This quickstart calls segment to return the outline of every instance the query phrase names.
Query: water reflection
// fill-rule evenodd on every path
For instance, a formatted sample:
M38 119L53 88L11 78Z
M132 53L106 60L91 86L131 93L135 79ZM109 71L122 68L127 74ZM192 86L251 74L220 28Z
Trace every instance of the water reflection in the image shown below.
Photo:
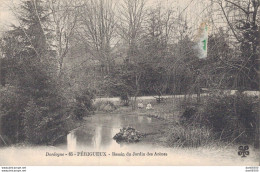
M76 150L77 140L76 142L76 137L74 133L69 133L67 136L67 148L69 151L73 151Z
M127 115L129 116L117 114L110 115L104 114L99 114L94 116L87 119L85 126L73 131L67 135L67 149L72 151L78 148L85 148L90 147L98 150L105 149L113 147L113 149L121 147L113 138L115 134L119 132L121 128L126 127L133 127L138 130L142 132L147 133L154 127L152 123L154 119L149 117L143 116Z
M101 144L101 139L102 139L101 135L102 131L101 133L102 127L101 126L97 126L96 128L94 137L92 137L92 143L95 148L100 148Z

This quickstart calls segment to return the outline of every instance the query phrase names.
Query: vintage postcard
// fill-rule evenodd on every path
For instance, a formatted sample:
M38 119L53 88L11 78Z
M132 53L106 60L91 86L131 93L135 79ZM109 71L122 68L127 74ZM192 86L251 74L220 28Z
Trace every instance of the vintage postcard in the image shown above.
M153 166L259 166L260 161L259 142L259 48L260 0L0 0L0 166Z

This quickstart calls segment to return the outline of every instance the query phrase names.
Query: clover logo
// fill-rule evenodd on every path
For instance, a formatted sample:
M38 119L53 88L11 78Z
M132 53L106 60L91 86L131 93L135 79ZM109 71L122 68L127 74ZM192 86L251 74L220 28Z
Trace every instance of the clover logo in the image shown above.
M239 148L238 155L242 157L242 158L248 156L249 154L249 146L239 146L238 150Z

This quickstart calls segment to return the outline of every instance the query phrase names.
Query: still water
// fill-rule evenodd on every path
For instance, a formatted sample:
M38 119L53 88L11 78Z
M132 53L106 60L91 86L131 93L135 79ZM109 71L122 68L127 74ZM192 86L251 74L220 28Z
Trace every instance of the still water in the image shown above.
M84 148L90 148L98 150L105 150L111 148L119 148L123 146L117 143L113 138L123 127L132 127L143 133L154 133L158 132L156 127L154 126L159 124L157 123L162 123L162 121L157 119L144 116L129 115L113 114L96 114L96 115L86 118L86 123L85 125L70 132L67 136L67 149L71 151Z

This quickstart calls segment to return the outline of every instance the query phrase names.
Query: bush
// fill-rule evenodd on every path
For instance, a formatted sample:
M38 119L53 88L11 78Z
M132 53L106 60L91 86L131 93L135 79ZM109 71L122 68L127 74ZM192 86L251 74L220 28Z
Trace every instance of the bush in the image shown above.
M23 115L23 121L25 140L27 143L40 145L38 144L49 144L53 145L56 141L62 137L66 136L68 129L67 131L67 126L65 125L66 117L67 115L65 111L49 111L48 107L44 107L36 104L34 100L30 100L27 105L25 109L25 111Z
M79 120L83 119L84 116L87 116L93 113L94 109L93 103L94 95L92 94L88 91L85 91L75 97L76 101L73 105L73 112L72 112L75 119Z
M106 112L112 112L118 108L114 105L114 103L110 101L103 102L105 101L99 101L101 102L97 102L95 105L96 110Z
M228 141L244 143L250 143L254 140L257 127L257 113L258 101L256 98L247 96L242 94L237 94L235 95L212 95L206 98L202 104L193 110L188 107L185 111L182 118L187 123L193 123L212 129L215 138L224 141Z
M194 125L187 126L181 125L175 125L171 130L167 141L169 146L174 147L197 147L207 145L208 143L213 141L215 139L213 139L211 131L205 127L202 127Z
M45 131L47 130L43 127L47 125L46 124L45 120L42 119L42 112L39 106L37 106L33 100L30 100L28 103L26 108L25 109L23 123L24 121L24 127L25 141L30 143L37 144L38 144L44 141L45 139L45 137L43 131Z
M31 144L51 144L59 137L66 135L67 129L64 120L66 120L68 114L65 111L67 102L58 91L56 91L54 86L51 90L46 89L43 91L45 94L41 96L36 96L32 94L27 94L28 90L25 90L20 87L19 88L12 86L8 86L0 88L0 115L1 121L0 125L2 133L1 134L8 140L9 144L20 143L25 141ZM33 88L29 91L33 92Z
M8 86L0 88L0 116L1 120L0 127L0 131L3 131L0 134L4 135L10 142L10 143L14 143L25 140L24 139L23 129L22 120L22 115L24 111L24 107L25 107L28 101L28 97L22 95L16 87L11 86Z
M188 105L184 110L183 114L180 119L181 123L189 123L189 124L193 122L193 119L198 111L198 108L196 106Z
M212 128L215 133L224 140L230 140L236 139L236 141L245 142L251 142L254 138L254 133L256 133L257 125L258 125L256 121L258 113L254 109L257 105L253 97L249 97L241 94L236 95L213 96L208 98L203 109L201 113L203 121L205 125Z
M129 98L127 94L121 94L120 96L120 100L124 107L125 106L129 106L129 102L130 102Z

